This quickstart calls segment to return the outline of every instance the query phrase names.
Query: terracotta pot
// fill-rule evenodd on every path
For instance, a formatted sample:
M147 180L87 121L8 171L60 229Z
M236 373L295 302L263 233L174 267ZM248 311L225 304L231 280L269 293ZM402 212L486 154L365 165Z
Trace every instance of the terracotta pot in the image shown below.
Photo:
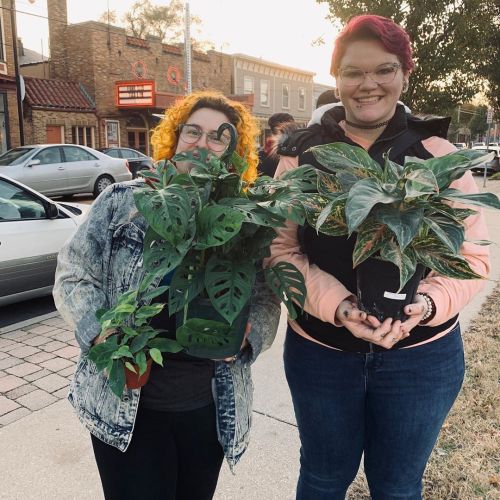
M392 263L373 258L369 258L356 267L357 281L357 296L360 309L376 317L380 322L389 317L403 321L408 318L404 312L404 307L413 302L419 284L422 278L425 268L421 264L417 264L417 270L400 292L399 290L399 268Z
M147 367L145 372L139 377L139 367L135 364L133 365L137 373L135 373L126 367L125 368L126 384L129 389L137 389L143 386L148 382L151 370L152 362L151 358L147 360Z

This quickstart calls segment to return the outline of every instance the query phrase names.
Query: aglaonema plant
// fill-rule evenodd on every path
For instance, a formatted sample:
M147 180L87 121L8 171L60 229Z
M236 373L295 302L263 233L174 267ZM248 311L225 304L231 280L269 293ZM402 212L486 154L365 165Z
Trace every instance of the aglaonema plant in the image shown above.
M451 207L450 202L458 202L465 205L500 209L499 198L491 193L464 193L450 187L451 183L460 178L472 167L489 159L483 152L463 149L445 156L424 160L408 157L402 166L386 158L383 167L369 156L364 149L343 143L333 143L310 148L315 158L324 167L325 171L318 170L317 192L304 201L308 223L322 233L334 236L355 234L355 244L352 258L353 268L358 266L371 256L395 264L399 269L400 290L415 273L418 263L440 275L457 279L478 279L483 277L472 270L460 252L465 239L464 221L476 211L470 208ZM490 244L486 241L473 241L477 244Z
M303 307L306 291L302 274L292 264L281 262L263 271L261 261L270 254L269 247L276 234L276 229L284 226L287 218L303 224L305 215L301 201L306 192L315 190L317 172L311 167L302 167L278 180L263 176L250 185L241 178L248 167L246 160L235 153L236 131L232 125L224 124L218 130L219 136L226 131L231 134L231 145L223 156L219 158L202 149L175 155L172 161L188 162L193 166L189 173L178 173L171 160L159 161L154 171L140 173L147 182L133 191L136 208L148 224L144 240L143 263L146 271L141 287L147 295L129 295L130 300L121 297L116 307L100 315L102 328L118 328L122 333L116 349L109 348L112 356L129 361L130 343L134 338L132 331L141 331L142 339L151 336L146 347L161 350L157 345L157 331L148 326L149 320L164 307L147 304L154 294L168 293L168 314L176 317L175 344L159 345L164 349L181 349L191 355L208 358L221 358L238 352L246 323L252 290L259 273L276 295L283 301L291 317L296 317L295 307ZM160 292L155 286L161 277L171 275L171 283ZM116 317L127 324L127 328L108 321ZM201 302L210 313L198 317ZM157 351L148 352L155 362L159 357ZM108 352L104 347L95 346L92 350ZM109 367L103 360L99 367Z

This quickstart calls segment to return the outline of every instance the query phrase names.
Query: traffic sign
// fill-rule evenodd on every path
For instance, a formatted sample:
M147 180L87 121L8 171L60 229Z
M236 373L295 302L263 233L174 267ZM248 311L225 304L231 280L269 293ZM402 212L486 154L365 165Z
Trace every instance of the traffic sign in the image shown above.
M487 115L486 123L489 124L491 124L493 120L493 108L488 108Z

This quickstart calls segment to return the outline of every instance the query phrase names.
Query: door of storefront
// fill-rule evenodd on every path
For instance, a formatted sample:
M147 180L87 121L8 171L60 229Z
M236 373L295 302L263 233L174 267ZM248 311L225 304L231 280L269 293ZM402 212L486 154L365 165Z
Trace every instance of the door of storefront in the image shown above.
M133 129L127 129L128 141L128 146L141 152L147 155L148 153L147 134L147 130Z

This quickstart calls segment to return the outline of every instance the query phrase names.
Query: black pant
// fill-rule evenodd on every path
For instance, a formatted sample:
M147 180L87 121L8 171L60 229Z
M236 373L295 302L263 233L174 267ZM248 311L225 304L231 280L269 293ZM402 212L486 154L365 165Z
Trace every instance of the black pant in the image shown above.
M215 408L212 404L200 409L181 412L163 412L139 408L132 440L126 452L122 452L92 436L92 444L106 500L208 500L213 498L223 458L222 448L217 438Z

